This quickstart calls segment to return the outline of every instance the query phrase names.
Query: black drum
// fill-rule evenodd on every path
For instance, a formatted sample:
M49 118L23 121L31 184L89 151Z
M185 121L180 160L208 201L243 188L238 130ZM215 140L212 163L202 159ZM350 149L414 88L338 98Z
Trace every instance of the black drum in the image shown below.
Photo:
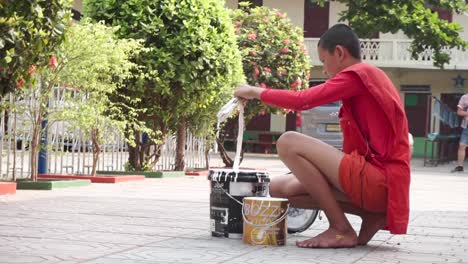
M242 202L244 197L267 197L268 193L268 187L270 180L268 172L257 170L240 170L236 172L231 169L218 169L210 171L208 178L211 184L210 203L210 227L212 236L217 237L242 238L243 231Z

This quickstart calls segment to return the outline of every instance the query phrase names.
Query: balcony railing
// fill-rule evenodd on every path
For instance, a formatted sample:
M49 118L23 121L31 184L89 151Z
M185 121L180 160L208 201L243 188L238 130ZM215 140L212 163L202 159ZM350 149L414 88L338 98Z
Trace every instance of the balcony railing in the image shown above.
M412 58L409 49L411 44L411 40L383 39L361 39L361 51L362 59L367 62L380 67L418 68L421 69L436 69L433 64L432 51L428 49L419 55L417 59ZM457 49L447 49L444 51L450 54L451 59L449 64L444 65L444 69L455 69L468 70L468 50L465 51ZM318 38L305 38L305 44L309 51L312 65L321 65L317 52L317 48Z

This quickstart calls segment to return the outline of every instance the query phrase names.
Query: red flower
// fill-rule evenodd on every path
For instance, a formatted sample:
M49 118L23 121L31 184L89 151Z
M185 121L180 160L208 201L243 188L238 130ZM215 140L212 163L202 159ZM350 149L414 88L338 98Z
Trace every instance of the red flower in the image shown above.
M36 66L34 65L30 65L29 68L29 73L31 77L35 72L36 70Z
M248 35L247 33L247 38L250 40L255 40L257 37L258 36L254 33L249 33Z
M268 67L264 67L264 71L270 73L271 73L271 69Z
M290 39L284 39L283 42L286 46L287 45L290 43Z
M24 80L21 78L20 77L17 81L16 88L18 89L22 88L24 84Z
M282 48L281 52L285 54L288 53L289 53L289 49L285 47L283 48Z
M267 85L264 83L260 83L259 87L260 86L262 88L267 88Z
M49 61L49 67L53 69L57 67L58 65L57 59L55 55L52 55Z

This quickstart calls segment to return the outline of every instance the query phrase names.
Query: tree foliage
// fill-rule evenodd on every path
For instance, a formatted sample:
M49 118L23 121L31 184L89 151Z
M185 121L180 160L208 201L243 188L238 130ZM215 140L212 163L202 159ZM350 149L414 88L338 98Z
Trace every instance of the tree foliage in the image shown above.
M468 12L468 1L464 0L414 0L410 1L404 0L380 1L364 0L357 1L350 0L336 0L339 2L347 4L348 8L340 13L340 21L348 21L357 32L360 37L369 37L378 32L387 33L395 33L400 29L412 40L412 44L410 48L413 58L417 58L419 54L430 48L433 52L434 65L441 68L450 61L450 54L446 52L446 48L455 48L464 49L468 46L468 42L462 39L458 34L462 29L460 25L456 23L452 23L440 18L435 10L439 9L457 13ZM323 5L328 0L309 0L312 2L318 3Z
M278 10L265 7L260 7L250 8L248 4L241 2L241 8L234 11L232 17L234 25L235 23L238 44L242 53L242 61L246 79L248 84L264 87L283 89L299 90L308 87L308 81L310 73L310 59L304 44L303 34L302 29L294 26L286 15ZM245 110L246 119L248 120L255 115L259 113L272 112L277 112L277 108L267 106L262 104L257 100L251 100Z
M179 126L189 120L189 127L210 128L204 122L212 121L206 118L207 111L215 111L213 105L220 105L230 99L219 96L227 94L226 90L232 91L242 76L241 60L236 44L233 26L223 3L217 0L129 0L87 0L85 4L85 14L96 20L103 20L107 24L120 27L118 33L120 37L142 39L147 50L141 53L135 61L141 66L143 73L117 92L133 98L142 98L134 106L140 109L146 109L145 114L140 116L140 120L144 121L156 131L162 131L162 137L185 128ZM146 163L150 162L148 156L142 160L130 160L133 167L139 169ZM147 153L150 145L142 142L137 147L140 154ZM154 149L152 164L156 162L160 149L157 145Z
M240 3L240 8L232 12L232 18L236 33L238 45L242 54L242 62L245 78L248 84L267 88L300 90L308 87L308 81L310 73L310 59L304 44L303 34L302 29L294 26L289 19L286 14L276 9L272 9L267 7L257 7L251 8L248 3ZM246 125L256 114L277 113L280 111L278 108L267 106L263 104L258 100L250 100L245 107L244 112ZM221 157L225 165L229 167L233 165L233 161L227 154L223 147L225 132L229 127L224 127L220 134L218 141ZM229 125L238 121L231 119L227 121Z
M9 0L4 0L0 2L0 96L19 88L27 82L31 75L29 72L36 67L41 67L46 65L54 51L63 40L65 29L71 21L71 0L33 0L23 1Z
M140 130L151 133L136 121L137 112L130 107L123 105L117 105L109 100L109 95L117 90L124 80L132 76L132 71L138 66L129 60L141 52L141 42L131 39L117 39L115 35L116 28L109 27L101 23L92 23L86 19L74 25L67 31L66 39L60 47L59 58L60 63L63 67L58 76L57 83L64 87L70 87L76 92L66 98L63 109L49 116L49 120L63 120L70 124L72 129L79 131L87 138L91 138L93 153L93 167L92 174L95 175L99 154L103 143L114 143L115 138L123 134L127 127L136 127ZM129 138L129 143L133 144L133 139ZM122 109L127 110L122 113ZM122 119L123 114L126 118Z

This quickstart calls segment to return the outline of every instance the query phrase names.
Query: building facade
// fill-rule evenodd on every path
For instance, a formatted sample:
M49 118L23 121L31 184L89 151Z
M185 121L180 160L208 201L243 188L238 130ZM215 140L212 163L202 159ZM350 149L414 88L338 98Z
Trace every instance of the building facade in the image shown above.
M408 49L412 41L401 32L396 34L377 34L373 39L361 39L361 43L363 60L377 66L386 72L400 92L408 118L410 131L415 138L415 156L423 156L427 133L436 132L447 135L459 133L459 128L450 127L433 115L434 97L455 111L459 98L466 92L468 85L468 58L468 51L451 50L451 62L442 70L434 67L430 51L425 52L417 59L413 59ZM308 48L312 67L311 76L312 80L322 80L326 78L322 73L321 65L316 50L318 39L327 29L338 22L340 11L346 10L347 6L336 1L329 2L323 7L315 6L307 0L261 0L259 1L249 1L256 5L260 5L279 9L287 14L292 23L304 30L305 43ZM468 40L468 15L452 14L442 10L437 10L440 17L460 24L465 29L460 35L464 40ZM269 121L271 130L287 129L283 123L287 123L284 117L271 116ZM238 8L238 0L226 0L226 6L230 8Z

